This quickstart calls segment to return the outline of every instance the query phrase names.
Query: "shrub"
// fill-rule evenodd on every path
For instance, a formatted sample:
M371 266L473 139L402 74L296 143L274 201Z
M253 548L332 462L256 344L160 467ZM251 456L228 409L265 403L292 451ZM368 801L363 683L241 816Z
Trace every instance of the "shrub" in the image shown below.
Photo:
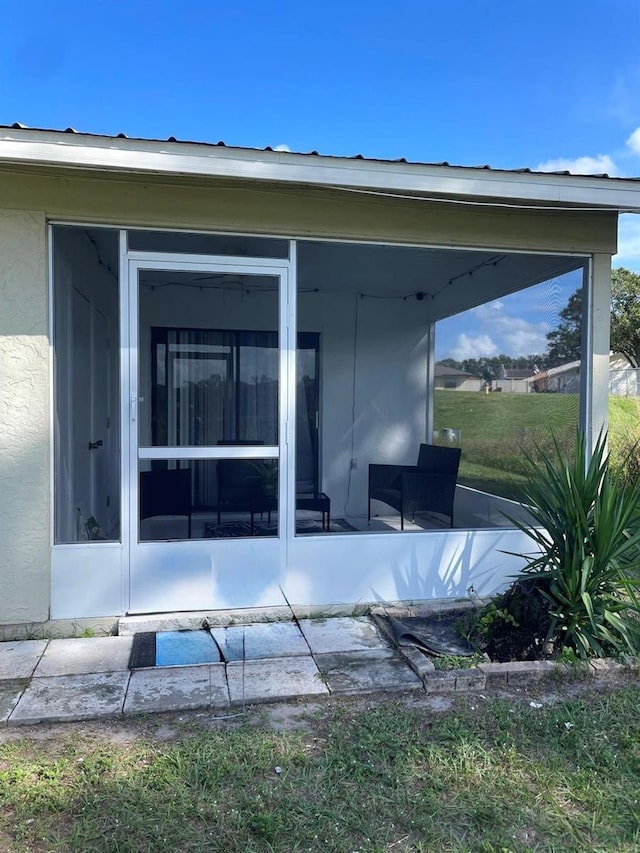
M606 451L606 437L601 435L588 461L584 436L579 434L573 455L568 459L556 442L550 456L541 459L527 456L526 500L534 523L512 522L538 546L536 555L524 555L528 561L521 577L547 601L550 621L546 639L558 653L565 648L573 649L579 657L627 651L635 654L638 648L638 617L640 608L636 592L640 554L640 530L637 523L640 507L640 489L636 481L626 486L611 468Z
M615 442L611 442L609 448L610 452L609 465L620 483L626 488L631 488L640 481L640 437L632 433L618 436Z

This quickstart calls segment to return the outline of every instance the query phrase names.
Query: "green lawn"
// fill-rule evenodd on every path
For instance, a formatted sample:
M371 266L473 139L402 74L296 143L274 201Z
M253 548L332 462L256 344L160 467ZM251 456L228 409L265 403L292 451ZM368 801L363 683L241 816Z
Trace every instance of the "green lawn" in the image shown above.
M56 737L21 738L0 744L0 849L5 853L149 853L173 851L184 853L328 853L447 853L524 853L528 851L601 851L627 853L640 850L640 689L635 683L606 695L597 693L539 708L530 708L527 697L458 699L452 712L433 714L424 698L405 703L386 700L337 700L310 714L302 728L278 732L267 726L257 708L242 727L170 720L114 723L107 727L69 726Z
M579 414L579 398L575 395L553 394L518 394L465 392L438 390L434 393L435 414L434 429L453 428L461 430L463 452L461 462L459 481L465 485L516 499L521 499L523 449L535 453L535 444L549 449L552 432L566 452L571 452L575 437ZM640 401L634 398L610 397L609 409L610 429L610 441L614 454L628 436L640 436Z

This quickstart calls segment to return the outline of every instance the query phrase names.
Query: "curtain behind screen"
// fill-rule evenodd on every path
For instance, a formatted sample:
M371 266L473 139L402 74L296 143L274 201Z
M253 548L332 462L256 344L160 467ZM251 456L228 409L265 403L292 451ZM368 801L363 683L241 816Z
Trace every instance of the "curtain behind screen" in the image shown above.
M249 331L153 328L152 334L152 446L216 446L243 442L267 445L278 445L279 353L277 332ZM318 356L319 338L318 334L300 333L298 343L299 366L297 397L298 417L297 478L300 482L299 491L309 492L317 489L318 444L317 437L318 381ZM215 477L211 475L213 465L192 460L189 464L193 472L194 506L214 506L217 501Z

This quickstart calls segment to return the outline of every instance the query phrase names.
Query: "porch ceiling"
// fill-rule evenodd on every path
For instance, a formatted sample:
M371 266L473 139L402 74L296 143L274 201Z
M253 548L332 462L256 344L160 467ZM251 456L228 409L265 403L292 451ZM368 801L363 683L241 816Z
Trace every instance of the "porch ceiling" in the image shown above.
M381 297L415 297L420 293L431 318L436 321L532 285L583 267L587 259L579 257L438 249L428 249L390 246L302 241L299 245L299 262L298 281L300 290L329 290L358 293Z
M584 267L585 257L408 247L368 244L312 241L298 241L298 286L301 291L318 291L361 294L377 297L415 298L417 294L423 294L423 307L433 321L440 320L530 286ZM117 269L114 243L103 229L91 229L92 240L98 245L103 260ZM146 275L147 284L165 285L173 278L173 274L149 271ZM199 282L205 285L206 275Z

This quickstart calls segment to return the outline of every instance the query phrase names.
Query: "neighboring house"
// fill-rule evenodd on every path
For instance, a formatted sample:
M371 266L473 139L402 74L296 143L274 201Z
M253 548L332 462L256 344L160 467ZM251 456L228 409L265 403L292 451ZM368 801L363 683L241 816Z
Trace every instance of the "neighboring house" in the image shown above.
M434 385L435 389L445 389L463 391L480 391L484 384L482 379L474 375L446 365L438 364L434 364Z
M581 383L581 360L577 360L539 372L529 379L531 389L539 393L555 393L576 394L580 393ZM616 396L640 396L640 370L631 367L627 358L619 354L611 353L609 363L609 394Z
M530 390L540 393L556 393L575 394L580 392L580 360L576 360L568 363L544 370L538 372L529 379L529 384Z
M529 380L534 374L534 370L526 368L506 368L501 365L500 374L492 383L492 390L496 390L509 393L527 393L529 390Z
M432 434L436 322L571 271L583 277L589 311L581 384L584 424L595 436L606 421L608 389L600 378L609 357L609 279L619 211L639 206L638 184L628 179L348 158L29 129L16 125L0 130L0 619L8 636L46 620L276 605L305 605L454 597L495 592L521 565L529 540L505 524L499 498L457 486L455 529L395 530L391 521L367 526L369 463L416 464L420 443Z
M614 396L640 397L640 369L632 367L628 359L624 356L618 353L612 353L610 358L609 375L609 393Z

